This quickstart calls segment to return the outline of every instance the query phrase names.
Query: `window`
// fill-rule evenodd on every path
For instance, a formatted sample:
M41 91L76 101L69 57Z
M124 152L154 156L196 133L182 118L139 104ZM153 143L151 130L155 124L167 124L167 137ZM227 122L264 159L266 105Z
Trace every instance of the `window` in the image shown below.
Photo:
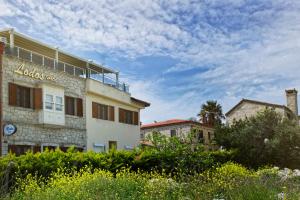
M62 97L58 96L56 96L55 105L56 112L57 111L62 111L63 107L63 101Z
M171 137L175 137L176 135L176 130L171 130L170 133Z
M96 103L97 102L92 102L92 117L95 118L99 119L106 120L114 121L114 108L115 107L102 104Z
M117 149L117 142L115 141L109 141L109 150L116 149Z
M14 84L15 83L9 83L9 95L8 93L9 99L9 105L14 106L27 108L42 109L42 89L40 88L34 88L26 87Z
M134 125L138 125L139 123L139 121L138 112L136 112L119 108L119 122L122 123L130 124Z
M24 154L29 151L32 151L32 146L28 145L15 145L9 144L8 147L8 151L12 153L16 154L16 156L18 156Z
M26 108L30 108L32 107L31 104L32 99L31 92L30 88L25 87L21 86L17 86L17 106Z
M65 102L66 114L71 115L75 115L75 98L69 97L65 97Z
M204 138L203 130L200 130L197 135L199 137L197 138L199 142L203 142Z
M83 106L82 99L78 98L71 97L67 96L65 96L65 113L68 115L73 115L82 117L83 115Z
M45 104L45 108L49 110L53 110L53 106L54 102L53 101L53 95L46 94Z
M105 152L105 145L103 144L94 144L93 147L94 152L98 153Z
M212 133L208 132L208 141L210 144L211 140L211 134Z

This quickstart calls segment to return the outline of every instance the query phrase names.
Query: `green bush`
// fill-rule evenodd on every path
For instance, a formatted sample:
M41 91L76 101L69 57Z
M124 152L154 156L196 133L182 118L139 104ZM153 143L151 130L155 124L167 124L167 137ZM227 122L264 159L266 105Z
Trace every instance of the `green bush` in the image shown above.
M21 156L8 155L0 158L0 171L1 169L0 183L6 183L5 174L9 172L10 187L14 185L16 178L25 178L29 173L37 176L46 178L59 169L64 169L68 172L79 171L85 167L87 167L92 170L99 169L108 171L114 174L120 169L127 168L133 171L140 171L147 172L156 171L160 173L183 174L191 174L201 172L215 166L217 166L232 159L234 153L225 151L207 152L199 151L186 154L181 154L177 152L169 153L154 150L138 151L113 151L106 153L102 153L88 152L84 153L80 152L76 152L72 149L65 153L58 149L54 151L46 151L42 153L38 153L34 154L30 152Z

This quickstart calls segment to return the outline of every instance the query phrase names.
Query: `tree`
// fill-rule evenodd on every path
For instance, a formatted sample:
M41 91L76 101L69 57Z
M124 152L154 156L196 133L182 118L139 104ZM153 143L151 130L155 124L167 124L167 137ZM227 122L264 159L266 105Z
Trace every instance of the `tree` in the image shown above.
M222 120L224 117L222 110L222 106L221 105L217 103L217 101L210 100L203 104L202 104L200 113L197 115L200 117L200 121L204 124L213 126L219 124L221 124Z
M292 120L285 118L272 109L266 109L255 116L234 122L231 126L225 125L220 125L215 128L215 139L218 144L225 147L227 149L237 149L237 161L250 167L256 168L265 165L274 165L282 167L286 167L295 168L300 166L300 128L296 120Z

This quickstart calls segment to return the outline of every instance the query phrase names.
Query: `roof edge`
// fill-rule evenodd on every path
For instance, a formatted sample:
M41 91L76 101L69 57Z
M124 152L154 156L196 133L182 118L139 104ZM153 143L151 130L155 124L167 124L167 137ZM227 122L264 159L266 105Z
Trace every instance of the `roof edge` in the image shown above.
M133 101L144 105L144 107L149 107L151 104L150 103L136 98L132 97L131 98L132 102Z
M278 107L286 109L290 111L291 111L287 106L283 105L270 103L261 101L254 100L248 99L242 99L242 100L229 110L225 115L226 117L241 104L244 102L247 102L257 104L270 106L274 107Z

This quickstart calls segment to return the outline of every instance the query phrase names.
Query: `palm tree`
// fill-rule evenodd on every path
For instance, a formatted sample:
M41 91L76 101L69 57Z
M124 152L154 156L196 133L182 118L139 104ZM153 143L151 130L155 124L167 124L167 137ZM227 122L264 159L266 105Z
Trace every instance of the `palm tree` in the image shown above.
M209 100L204 104L202 104L200 113L197 115L200 117L200 121L204 124L208 125L213 126L216 124L220 124L222 120L224 117L222 110L222 106L215 101L211 100Z

